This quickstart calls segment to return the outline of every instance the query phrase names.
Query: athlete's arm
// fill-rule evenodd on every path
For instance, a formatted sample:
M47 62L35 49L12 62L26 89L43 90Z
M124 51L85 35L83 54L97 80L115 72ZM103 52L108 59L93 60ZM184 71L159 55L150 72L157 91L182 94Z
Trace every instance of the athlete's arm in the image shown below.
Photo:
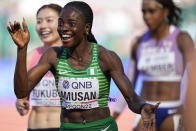
M183 58L184 72L190 72L188 70L190 64L188 63L192 63L189 61L194 60L192 59L196 57L193 57L194 51L195 50L194 43L192 39L188 33L184 32L180 32L177 38L177 41L178 47L181 52L183 56ZM187 76L188 78L188 79L184 81L182 81L186 83L184 87L182 87L181 94L188 94L186 93L189 86L189 83L186 82L189 82L189 76ZM179 107L179 109L178 113L183 114L184 112L184 107L183 105ZM187 95L185 95L181 97L181 101L184 102L185 102L185 98L183 98ZM180 123L182 123L181 121L183 121L183 117L182 119L180 119ZM185 73L184 74L186 75Z
M28 46L30 36L29 33L25 20L23 18L22 26L23 24L23 29L21 28L20 23L15 21L13 25L10 21L9 24L11 26L7 26L7 29L18 48L17 51L17 58L15 70L14 79L14 90L17 97L18 98L23 98L29 95L30 92L33 88L41 79L44 75L49 70L51 66L49 62L48 63L48 58L49 58L47 54L51 52L46 53L43 56L40 60L39 64L33 68L27 73L26 56L27 58L27 44Z
M15 85L15 91L18 92L19 96L16 96L22 98L28 96L33 88L34 88L46 73L51 69L52 65L50 61L52 57L51 56L52 53L54 52L52 48L51 48L45 52L42 56L37 65L35 66L27 72L25 72L21 74L17 73L22 69L20 68L25 68L21 66L16 67L18 66L16 64L15 75L15 82L14 87ZM22 75L19 77L26 77L23 82L23 87L21 87L22 82L20 85L20 79L18 79L18 75ZM21 58L19 59L23 59L25 58ZM23 93L20 93L21 92Z
M195 119L196 103L194 101L196 98L195 91L196 93L196 87L195 89L196 82L195 77L196 79L196 59L192 59L192 60L188 74L188 78L189 78L188 82L187 86L188 85L186 96L186 102L185 100L186 106L183 112L183 118L182 116L183 120L184 130L188 130L193 131L196 129ZM191 56L194 58L196 58L196 52L193 52L195 53Z
M184 32L180 32L177 38L177 41L178 47L182 53L183 57L184 67L185 68L190 61L193 57L192 58L193 53L195 46L194 48L194 43L192 39L188 33Z
M23 116L27 114L30 108L29 100L29 96L26 97L21 99L17 99L16 103L14 104L16 104L16 108L18 112L21 116ZM27 56L27 68L29 71L30 65L30 61L32 57L35 50L31 51L30 51Z
M135 93L131 83L127 76L125 75L122 63L119 57L114 52L106 50L103 49L99 54L100 54L100 62L102 59L102 67L106 67L105 68L113 79L115 83L118 87L125 99L127 103L129 108L134 112L140 114L141 114L143 122L144 122L143 127L144 125L144 129L154 130L155 128L155 111L157 107L158 109L159 103L158 103L154 106L145 102L144 99L139 96ZM100 64L101 66L101 63Z
M102 54L104 57L104 63L107 67L109 71L109 73L113 79L115 83L118 87L128 104L129 108L134 112L136 113L140 113L140 107L146 102L134 92L132 85L130 81L124 72L123 66L121 61L119 57L114 52L106 50L107 51L103 51Z

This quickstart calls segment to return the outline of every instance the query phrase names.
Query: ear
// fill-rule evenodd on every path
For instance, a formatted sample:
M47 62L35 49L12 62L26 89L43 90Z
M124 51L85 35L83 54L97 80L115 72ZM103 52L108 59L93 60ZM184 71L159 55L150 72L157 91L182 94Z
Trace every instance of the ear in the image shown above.
M167 18L169 14L169 9L168 8L164 8L164 18Z
M91 24L89 23L88 22L85 26L85 34L88 35L90 31L91 27Z

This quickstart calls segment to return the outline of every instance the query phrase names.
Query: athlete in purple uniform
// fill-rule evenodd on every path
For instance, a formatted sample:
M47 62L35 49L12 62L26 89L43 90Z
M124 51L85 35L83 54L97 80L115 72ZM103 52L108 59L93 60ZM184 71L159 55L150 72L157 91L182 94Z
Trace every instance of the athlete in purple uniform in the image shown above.
M165 130L163 131L175 130L177 127L180 116L176 114L178 112L178 108L181 106L180 95L180 87L181 81L185 68L190 60L191 58L191 53L194 49L194 45L192 40L190 36L186 33L181 31L178 27L179 23L181 19L180 16L181 10L176 6L172 0L143 0L142 7L143 18L149 30L140 37L134 44L132 50L131 58L135 63L135 70L133 73L132 81L135 81L138 76L141 76L143 80L142 87L141 96L145 99L152 103L159 101L162 102L156 112L156 126L158 130ZM140 120L140 115L137 115L134 125L134 130L141 130L142 124ZM118 117L118 112L115 112L113 116Z

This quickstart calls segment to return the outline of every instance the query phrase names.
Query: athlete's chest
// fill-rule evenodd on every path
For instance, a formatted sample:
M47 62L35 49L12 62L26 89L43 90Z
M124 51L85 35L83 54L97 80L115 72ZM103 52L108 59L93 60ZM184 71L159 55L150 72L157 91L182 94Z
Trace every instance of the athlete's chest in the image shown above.
M173 41L169 40L166 40L162 41L157 44L153 41L149 41L144 43L141 43L138 54L138 64L137 66L139 70L150 73L150 74L157 75L164 74L168 74L168 72L174 72L175 68L176 58L176 52L175 47Z

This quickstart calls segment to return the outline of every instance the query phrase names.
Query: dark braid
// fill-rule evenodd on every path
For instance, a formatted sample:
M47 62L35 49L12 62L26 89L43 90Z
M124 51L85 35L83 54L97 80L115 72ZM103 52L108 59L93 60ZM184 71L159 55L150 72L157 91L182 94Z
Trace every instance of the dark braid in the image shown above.
M62 7L56 4L46 4L48 5L43 5L43 6L39 8L36 14L36 17L42 9L48 8L52 9L57 12L58 16L59 15L62 9Z
M163 8L167 8L169 10L168 19L168 24L172 25L171 24L178 26L179 26L179 25L182 20L181 16L181 12L182 12L180 8L174 4L173 0L155 0L162 5L163 5Z
M82 13L85 19L85 24L90 24L90 30L88 34L87 35L87 40L90 42L97 43L97 41L91 31L93 22L93 12L91 8L87 3L80 1L73 1L71 2L70 2L64 6L64 9L69 7L79 11Z

